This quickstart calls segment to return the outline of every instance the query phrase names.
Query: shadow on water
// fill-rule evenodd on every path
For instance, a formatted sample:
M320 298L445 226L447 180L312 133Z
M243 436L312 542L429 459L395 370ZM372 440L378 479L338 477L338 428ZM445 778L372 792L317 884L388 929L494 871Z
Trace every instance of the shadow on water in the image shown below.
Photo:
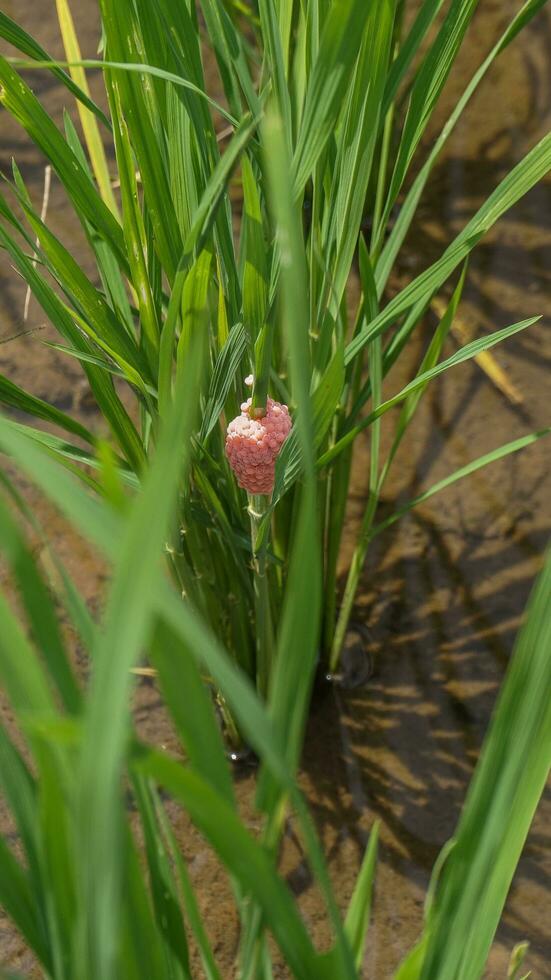
M403 549L403 533L398 527L389 532L384 546L392 555L381 573L376 555L372 562L377 571L377 587L370 589L372 614L369 621L375 658L374 675L363 689L347 692L331 686L311 717L304 760L305 786L310 793L318 827L344 895L349 894L353 883L347 869L359 865L373 820L381 820L381 843L374 931L369 935L372 946L379 949L379 968L386 977L413 942L423 920L420 899L424 894L438 853L455 828L533 578L532 563L542 553L551 531L551 521L528 536L516 529L508 537L491 532L457 536L461 544L460 557L450 556L449 534L425 513L410 516L411 534L426 542L421 550ZM526 847L498 937L504 953L520 941L529 937L539 967L551 958L548 922L535 911L551 887L548 817L551 805L551 794L546 794ZM289 880L299 895L312 884L303 861L291 873ZM390 949L388 934L389 905L394 915L407 914ZM515 569L514 588L501 584L502 575ZM481 600L478 593L490 576L496 581ZM343 861L341 852L345 841L354 845ZM499 614L505 598L507 616ZM493 547L490 561L485 549Z

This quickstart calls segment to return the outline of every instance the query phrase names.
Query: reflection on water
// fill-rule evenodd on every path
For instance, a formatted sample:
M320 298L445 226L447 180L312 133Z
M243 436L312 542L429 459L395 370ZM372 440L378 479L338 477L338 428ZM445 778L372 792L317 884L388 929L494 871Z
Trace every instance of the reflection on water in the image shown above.
M341 902L347 902L373 819L381 819L381 847L373 925L369 934L365 976L387 978L421 929L423 900L434 859L454 828L525 603L551 528L547 446L545 440L437 496L377 539L367 562L355 617L370 628L375 668L367 687L349 692L330 687L314 706L300 779L312 803ZM461 313L468 328L479 333L543 312L544 320L493 352L524 399L519 406L509 402L474 364L465 365L441 379L424 398L406 447L397 457L381 509L386 513L456 468L497 445L548 423L548 292L551 264L551 182L543 181L481 242L472 258ZM450 141L420 209L391 286L395 289L432 262L499 180L544 131L550 120L549 14L543 13L491 72ZM538 980L549 974L549 834L551 803L547 797L540 807L517 873L486 977L505 977L509 949L522 938L532 942L527 965ZM1 371L59 406L90 414L78 367L38 343L50 332L33 304L30 324L43 328L37 336L0 346ZM236 925L224 876L193 830L175 813L203 911L217 907L208 924L225 977L231 977L236 943ZM509 2L481 4L459 67L449 80L448 105L518 6ZM323 904L312 884L299 842L289 827L281 859L308 923L322 946L329 939ZM90 600L101 594L101 575L90 556L45 505L37 501L65 560ZM41 197L44 164L15 127L3 118L0 166L6 170L14 154L36 199ZM144 681L136 695L137 720L145 736L178 749L153 684ZM21 328L24 288L5 264L0 270L0 338ZM53 52L60 54L54 15L47 19L42 8L13 2L5 8ZM350 549L353 529L362 512L367 480L367 444L364 440L356 460L345 551ZM59 234L74 253L83 243L54 180L49 214ZM32 72L33 85L58 120L66 95L44 73ZM411 360L393 373L391 388L405 383L420 360L433 322L429 318L412 345ZM89 0L78 7L83 51L92 55L96 44L94 4ZM245 769L238 782L239 802L252 830L259 825L252 803L254 776ZM24 965L23 953L6 925L0 937L12 965ZM94 96L102 88L95 77Z

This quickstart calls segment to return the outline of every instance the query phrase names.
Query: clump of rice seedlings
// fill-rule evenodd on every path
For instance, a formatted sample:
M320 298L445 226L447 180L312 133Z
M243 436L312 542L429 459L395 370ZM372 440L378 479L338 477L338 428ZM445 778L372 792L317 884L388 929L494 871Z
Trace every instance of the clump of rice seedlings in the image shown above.
M95 623L65 569L51 553L59 585L55 602L14 512L17 503L41 533L5 474L2 485L12 493L12 507L0 496L0 547L20 599L17 613L0 588L0 678L11 713L0 729L0 792L13 821L0 831L0 906L20 932L43 980L180 980L225 978L208 931L219 910L220 895L199 896L171 822L182 807L229 874L240 931L239 953L233 974L240 980L279 974L303 980L358 980L362 976L376 863L378 824L372 828L365 856L346 912L340 911L311 817L293 778L307 709L307 674L277 673L269 709L209 627L166 577L159 558L178 507L179 486L188 479L193 458L192 434L198 422L198 405L189 399L189 386L200 382L202 360L193 354L187 361L174 391L174 404L160 428L155 459L143 479L143 490L122 510L90 494L74 474L66 473L19 423L0 418L0 449L10 456L111 564L112 574L101 622ZM437 977L481 977L518 859L548 774L551 757L551 563L549 559L535 587L456 832L437 860L425 907L425 925L419 942L394 974L396 980L430 980ZM219 726L203 678L208 671L260 761L257 834L240 817ZM146 653L151 660L182 749L177 758L136 736L131 711L132 670ZM317 949L288 883L278 869L278 843L286 820L291 819L305 859L325 900L328 922L326 951ZM85 689L77 677L59 619L60 603L92 662L91 680ZM302 614L302 597L297 592L285 607L285 630ZM513 950L511 972L517 976L525 946ZM305 500L314 479L311 474L304 485ZM305 509L301 526L308 527L310 513Z
M546 137L507 175L437 260L388 301L386 286L438 154L488 69L542 6L540 0L526 1L467 85L436 140L428 148L421 142L477 5L471 0L420 3L411 18L399 0L259 0L257 7L235 7L221 1L101 0L101 58L82 58L68 0L56 0L66 60L57 62L3 12L0 34L17 52L0 60L0 101L42 152L86 237L96 272L89 278L33 202L16 162L0 193L0 244L59 334L58 351L79 362L97 406L99 419L91 427L0 376L0 402L27 415L27 434L101 497L116 482L123 500L145 483L178 383L198 347L205 350L201 367L184 394L198 412L186 447L175 441L173 454L189 453L189 465L165 544L168 564L185 606L204 619L237 664L270 700L279 723L294 723L287 678L306 674L305 701L316 665L336 673L362 569L373 537L423 498L544 435L542 431L491 450L381 521L377 507L394 458L429 382L534 323L533 318L485 335L445 357L446 338L459 303L467 257L478 241L551 167L551 136ZM337 573L355 439L366 428L370 433L369 492L342 595ZM454 289L412 382L390 398L384 395L384 378L407 349L430 303L451 280ZM79 110L80 129L68 112L61 131L24 80L28 67L52 73ZM101 70L108 108L106 114L90 97L86 74ZM358 258L361 290L353 311L347 286ZM395 425L389 454L381 452L381 425ZM216 86L206 84L205 64L216 65ZM100 478L105 455L111 459L112 480ZM366 215L372 231L368 242L360 232ZM105 147L113 147L117 165L110 169ZM244 380L252 374L250 400Z

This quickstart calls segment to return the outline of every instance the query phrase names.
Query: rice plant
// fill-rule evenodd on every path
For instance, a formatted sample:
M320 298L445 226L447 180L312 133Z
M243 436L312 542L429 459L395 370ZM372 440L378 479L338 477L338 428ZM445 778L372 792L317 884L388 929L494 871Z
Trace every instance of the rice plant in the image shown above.
M239 980L268 980L274 967L299 980L355 980L361 976L376 864L377 824L373 830L346 915L339 909L311 818L293 777L294 764L287 735L205 621L167 580L159 559L194 457L192 441L198 406L187 398L189 384L200 379L200 358L190 357L176 386L174 405L160 431L155 460L145 476L142 489L124 512L88 493L74 474L64 473L17 423L0 418L0 446L102 553L113 569L102 621L94 622L68 574L53 553L58 597L93 665L86 691L76 675L51 591L31 553L15 507L42 533L5 474L2 481L13 501L0 497L0 546L19 594L19 616L1 591L0 676L13 716L0 730L0 790L14 819L19 847L14 851L14 835L0 835L0 905L21 933L46 980L188 980L197 976L223 980L209 937L209 917L217 914L217 895L212 895L204 918L165 806L168 796L184 809L229 872L242 936L235 973ZM551 756L551 563L549 559L535 588L456 832L438 859L426 904L424 930L419 942L396 971L396 980L476 980L481 976L517 862L548 773ZM206 672L214 679L261 763L257 801L263 829L254 837L239 817L221 732L203 681ZM278 843L285 820L291 818L326 904L332 935L330 948L322 953L315 947L287 883L278 871ZM137 738L130 713L131 671L145 655L152 661L183 750L184 762ZM303 716L293 720L299 728L307 711L306 675L290 691ZM300 614L300 593L286 610L289 618ZM172 451L176 439L185 447L181 455Z
M205 348L202 370L194 377L186 398L200 408L186 445L173 443L177 458L189 451L189 467L165 541L168 566L186 605L201 615L264 697L271 690L274 721L298 744L303 705L292 703L288 678L307 672L307 694L317 664L336 673L369 543L406 510L476 469L528 445L548 429L491 450L381 521L378 503L397 451L429 382L534 323L528 319L479 338L445 357L446 339L459 302L469 253L493 224L551 169L551 136L547 136L507 175L437 260L389 300L385 288L439 153L487 71L543 6L543 0L526 0L473 76L429 149L422 140L475 11L476 0L426 0L412 9L402 0L265 0L237 6L221 1L101 0L101 57L83 58L67 0L56 0L66 62L56 61L4 13L0 13L0 35L17 49L16 56L0 58L0 101L36 145L61 182L94 259L96 274L90 279L38 212L15 161L0 194L0 243L61 337L57 349L80 362L103 421L94 429L0 377L0 401L30 417L24 431L100 496L106 492L101 466L107 454L123 502L145 481L179 378L198 345ZM370 429L369 492L344 588L339 590L337 572L355 439ZM454 290L411 383L388 396L384 381L422 322L432 298L451 284ZM68 112L61 133L24 80L29 66L53 73L79 109L80 131ZM107 115L90 98L86 74L100 70L106 87ZM216 64L221 98L215 99L205 82L205 58ZM387 456L380 451L383 416L395 433ZM357 261L362 292L355 303L348 286ZM241 738L220 695L230 739ZM115 147L116 170L110 170L106 148Z

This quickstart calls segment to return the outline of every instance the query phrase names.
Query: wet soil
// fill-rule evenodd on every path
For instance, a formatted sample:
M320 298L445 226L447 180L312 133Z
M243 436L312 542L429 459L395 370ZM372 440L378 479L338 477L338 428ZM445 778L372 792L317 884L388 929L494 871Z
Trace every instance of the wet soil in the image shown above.
M369 934L364 976L380 980L389 977L422 928L423 901L434 860L455 826L527 598L551 530L547 440L478 473L423 505L375 541L364 572L354 618L369 628L375 671L365 687L351 692L332 688L313 707L300 775L325 848L339 901L346 906L371 825L381 819L381 843L373 921ZM522 396L520 405L503 395L474 363L463 366L433 384L423 402L385 492L382 511L387 512L469 460L506 441L549 424L551 217L551 183L547 179L527 195L474 251L460 317L477 335L541 312L543 321L495 350L496 361ZM504 174L549 127L551 116L550 14L544 11L495 65L455 131L437 167L390 286L395 291L433 261ZM23 324L24 288L5 259L0 264L0 342L31 326L37 333L0 344L0 371L35 393L97 425L79 368L40 343L54 334L33 303L28 324ZM506 977L509 952L519 940L531 942L526 964L535 980L551 976L550 856L551 796L543 797L519 865L485 975L488 980ZM183 848L224 976L231 979L238 935L227 879L192 827L173 809ZM24 480L19 480L64 561L92 606L100 601L106 575L94 555ZM438 118L442 122L453 99L517 8L516 3L486 1L475 17L464 52L449 81ZM290 828L285 840L281 863L316 941L323 947L329 935L321 898L312 883L300 844ZM14 154L36 200L41 200L44 162L3 113L0 165L6 171ZM144 737L179 751L153 681L143 680L136 689L136 719ZM50 51L61 56L53 3L8 0L4 7ZM358 445L342 566L344 570L367 491L367 442ZM49 216L57 231L86 267L87 257L58 183L53 179ZM31 969L28 953L7 922L0 919L0 961L13 968ZM94 3L83 0L76 12L83 52L92 57L98 42ZM407 381L421 358L433 320L428 316L405 363L389 380L389 392ZM253 805L254 773L244 768L235 778L240 807L252 831L260 824ZM58 122L67 95L41 72L32 72L32 84ZM92 78L93 94L100 98L101 82Z

